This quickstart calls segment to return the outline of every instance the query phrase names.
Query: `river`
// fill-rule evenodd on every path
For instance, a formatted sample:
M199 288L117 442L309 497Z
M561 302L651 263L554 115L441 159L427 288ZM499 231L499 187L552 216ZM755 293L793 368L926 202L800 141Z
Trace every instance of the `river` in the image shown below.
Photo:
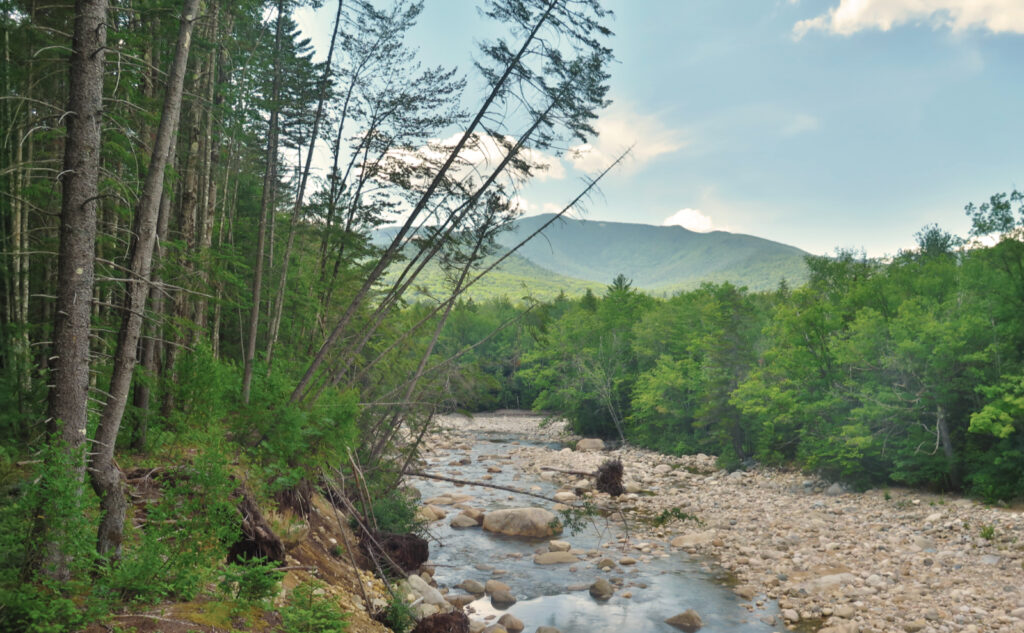
M466 607L471 618L491 622L507 611L523 621L528 633L540 626L554 626L564 633L607 631L635 633L678 633L665 619L689 609L695 609L703 620L702 632L766 632L778 629L769 623L779 611L771 601L755 609L727 588L725 575L710 562L672 549L667 542L641 537L633 530L627 543L622 523L597 517L579 533L566 532L558 538L570 542L584 560L574 564L540 565L533 563L533 554L547 550L547 541L496 536L479 528L454 529L448 524L458 511L449 507L447 518L429 524L431 557L438 586L458 593L457 586L468 578L482 583L493 577L510 586L518 601L506 610L496 610L485 596ZM550 497L560 488L557 484L518 470L513 454L521 445L542 443L523 434L476 430L470 434L441 443L428 456L428 473L469 481L478 481L525 490ZM480 486L465 486L430 480L419 480L416 484L424 499L453 493L473 496L469 504L485 511L516 507L537 506L551 509L552 503L533 497ZM614 583L617 591L610 600L600 602L591 597L586 588L600 576ZM638 560L634 565L617 565L607 574L596 568L597 559L608 558L617 561L627 555ZM536 426L542 418L522 418L522 427ZM473 426L486 428L488 419L477 416ZM560 448L556 443L547 445L553 450Z

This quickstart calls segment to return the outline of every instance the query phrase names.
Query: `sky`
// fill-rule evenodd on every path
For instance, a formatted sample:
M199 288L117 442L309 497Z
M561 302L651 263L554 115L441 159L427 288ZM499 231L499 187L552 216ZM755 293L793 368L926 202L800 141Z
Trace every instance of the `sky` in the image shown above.
M914 246L914 234L929 223L965 237L970 227L963 206L1024 185L1024 0L609 0L603 4L615 11L610 106L597 120L598 137L577 152L554 158L555 170L521 190L521 204L529 215L560 209L581 189L581 177L600 168L626 147L634 147L629 159L601 183L601 192L574 215L587 220L681 225L696 231L722 230L765 237L823 255L850 248L879 258ZM486 24L469 0L429 0L410 38L427 64L456 65L467 73ZM327 43L334 8L329 5L315 14L307 10L298 15L300 27L317 42ZM467 104L480 96L469 90Z

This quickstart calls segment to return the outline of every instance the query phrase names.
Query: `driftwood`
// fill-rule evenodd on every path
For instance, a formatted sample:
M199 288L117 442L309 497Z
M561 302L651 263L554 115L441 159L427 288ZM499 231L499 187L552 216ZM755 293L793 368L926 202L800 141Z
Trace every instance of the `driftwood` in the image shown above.
M554 503L559 503L555 499L542 495L507 486L476 481L470 481L430 474L418 471L409 471L405 475L464 485L478 486L507 491L519 494L530 496Z
M541 470L586 477L592 477L596 479L595 486L598 491L607 493L614 498L624 493L623 478L624 468L620 459L609 459L602 463L596 472L587 472L559 469L551 467L542 467Z

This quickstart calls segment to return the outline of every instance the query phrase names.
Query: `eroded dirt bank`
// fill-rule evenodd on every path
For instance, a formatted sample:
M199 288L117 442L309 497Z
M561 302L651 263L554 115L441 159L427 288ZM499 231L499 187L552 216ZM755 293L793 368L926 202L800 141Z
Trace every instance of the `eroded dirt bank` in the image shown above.
M782 613L773 622L779 630L803 624L831 632L968 631L1024 632L1024 513L985 506L973 500L895 489L852 493L807 475L766 469L729 473L716 469L712 456L671 457L632 448L596 451L554 450L536 446L520 446L512 451L514 467L563 484L563 489L600 505L619 504L630 521L632 554L640 562L679 549L713 559L736 576L736 591L756 614L766 601L777 600ZM517 433L534 440L550 440L564 434L558 423L538 428L539 417L514 414L443 417L441 430L430 439L427 452L456 451L482 431ZM605 494L588 491L579 477L544 471L543 467L590 472L611 457L623 461L629 493L614 502ZM656 529L643 520L667 512L681 516Z

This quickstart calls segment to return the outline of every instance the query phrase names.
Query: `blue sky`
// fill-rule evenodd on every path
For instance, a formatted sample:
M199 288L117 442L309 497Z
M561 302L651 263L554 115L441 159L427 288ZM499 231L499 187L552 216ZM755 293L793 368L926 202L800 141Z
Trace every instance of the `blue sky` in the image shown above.
M864 249L871 256L883 256L913 246L913 233L932 221L961 236L969 229L963 205L1024 184L1024 0L610 0L605 4L615 11L611 97L614 103L597 122L601 133L584 160L561 159L564 175L528 185L521 193L527 212L538 213L563 206L580 186L579 175L635 142L631 161L607 178L579 218L652 224L679 223L697 230L719 229L766 237L824 255L838 248ZM467 71L481 33L488 29L468 0L429 0L412 38L428 64L456 65ZM329 5L314 19L299 19L315 41L326 40L333 9Z

